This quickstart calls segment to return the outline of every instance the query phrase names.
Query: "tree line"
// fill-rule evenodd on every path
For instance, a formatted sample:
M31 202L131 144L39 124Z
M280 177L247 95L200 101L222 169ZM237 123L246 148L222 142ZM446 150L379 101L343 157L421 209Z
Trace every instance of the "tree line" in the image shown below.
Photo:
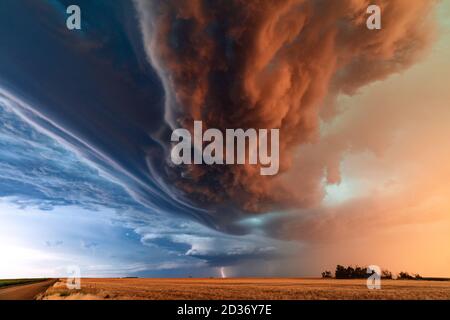
M370 272L368 273L366 267L362 267L356 266L355 267L349 266L346 267L341 265L337 265L335 271L334 278L339 279L366 279L374 273ZM394 278L400 280L417 280L424 279L418 274L411 275L407 272L402 271ZM381 279L394 279L393 273L385 269L381 271ZM333 278L332 272L327 270L327 271L322 272L322 278Z

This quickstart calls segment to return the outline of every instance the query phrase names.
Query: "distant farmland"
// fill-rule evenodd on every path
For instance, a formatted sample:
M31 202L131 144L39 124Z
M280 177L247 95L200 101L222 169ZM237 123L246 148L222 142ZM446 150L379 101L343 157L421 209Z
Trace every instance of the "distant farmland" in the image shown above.
M13 285L19 285L33 283L42 281L47 279L0 279L0 288L1 288Z
M409 299L431 299L450 300L450 281L390 280L383 280L381 290L371 290L367 289L365 280L308 279L286 278L251 278L231 279L81 279L81 290L67 290L63 279L47 290L42 299L132 299L149 300L172 299L212 299L219 300L232 299L245 300L262 299L275 300L279 299L292 300L339 299L386 299L390 300Z

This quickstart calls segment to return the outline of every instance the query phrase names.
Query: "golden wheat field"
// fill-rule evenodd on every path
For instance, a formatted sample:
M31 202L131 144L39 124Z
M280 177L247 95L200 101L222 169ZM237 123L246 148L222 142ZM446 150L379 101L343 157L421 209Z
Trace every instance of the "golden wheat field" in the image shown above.
M81 279L81 290L67 290L65 279L61 279L41 296L41 299L80 299L84 300L97 299L111 299L128 300L132 299L145 300L201 299L224 300L230 299L245 300L276 300L280 299L289 300L344 299L387 299L391 300L404 299L441 299L450 300L450 281L382 280L381 290L371 290L367 289L365 280L306 279L288 278L249 278L228 279Z

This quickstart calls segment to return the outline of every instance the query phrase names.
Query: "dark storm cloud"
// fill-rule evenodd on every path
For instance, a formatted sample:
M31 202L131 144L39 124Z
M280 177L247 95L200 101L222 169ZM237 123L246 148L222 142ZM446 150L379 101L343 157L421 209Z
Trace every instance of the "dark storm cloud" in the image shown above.
M365 0L261 0L257 1L241 0L172 0L166 1L136 0L149 59L163 80L166 92L166 119L175 127L182 126L192 131L194 121L202 120L205 128L274 128L280 128L280 167L285 174L274 177L261 176L255 166L184 166L184 175L179 175L173 180L182 190L205 203L215 204L230 203L241 210L251 213L315 205L319 197L315 196L324 178L330 183L339 182L339 163L342 151L334 157L315 159L319 164L318 174L313 177L310 172L316 165L304 168L305 176L299 176L291 170L296 147L317 142L320 138L320 117L333 117L332 102L341 93L352 94L364 86L411 67L429 46L434 29L429 15L435 1L379 0L374 2L382 9L382 29L373 31L366 28L367 9L372 2ZM298 182L311 178L315 181L298 188ZM294 183L285 181L290 179L292 173L295 177ZM328 97L325 109L320 109Z
M166 212L190 217L212 227L217 227L221 225L212 220L208 211L195 206L174 187L165 183L167 172L165 154L159 141L169 141L170 133L164 121L164 94L160 81L146 60L135 12L131 2L85 1L78 2L83 8L84 31L79 33L65 30L63 2L1 1L0 12L9 12L0 22L0 83L4 90L3 94L14 103L15 110L24 118L72 146L80 154L119 181L129 193L147 208L157 212Z

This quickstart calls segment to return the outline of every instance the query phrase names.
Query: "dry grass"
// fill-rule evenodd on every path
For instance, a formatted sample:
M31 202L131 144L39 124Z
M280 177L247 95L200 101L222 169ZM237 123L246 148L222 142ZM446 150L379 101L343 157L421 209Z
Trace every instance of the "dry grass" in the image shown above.
M52 287L48 288L46 292L38 296L38 300L102 300L108 298L107 296L97 295L98 291L96 290L90 290L87 288L81 288L81 290L69 290L66 285L66 281L64 279L55 283Z
M274 300L281 299L309 300L316 299L421 299L443 299L450 300L450 281L419 281L383 280L381 290L368 290L364 280L304 279L291 279L287 278L267 279L247 278L243 279L81 279L82 290L69 291L65 286L64 279L57 283L46 292L42 299L114 299L127 300L131 299L158 300L185 299L189 300L202 299L224 300L229 299L245 300L260 299Z

